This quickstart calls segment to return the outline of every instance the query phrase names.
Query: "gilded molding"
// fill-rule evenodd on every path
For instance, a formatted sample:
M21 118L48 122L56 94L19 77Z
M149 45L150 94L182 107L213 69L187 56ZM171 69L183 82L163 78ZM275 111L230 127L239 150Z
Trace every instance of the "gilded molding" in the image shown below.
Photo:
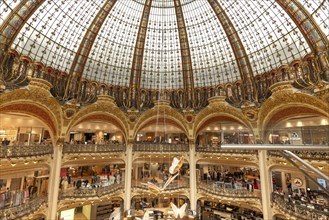
M252 130L252 125L249 120L247 116L244 115L242 111L234 107L233 107L223 100L219 99L218 101L211 101L208 106L199 112L195 118L193 133L195 139L197 135L197 134L202 126L204 126L204 123L208 121L209 119L214 118L220 116L231 118L243 124Z
M81 109L77 112L75 114L71 119L66 129L66 133L68 133L72 127L83 121L88 120L95 119L109 121L115 124L121 129L127 141L128 136L128 132L129 128L128 119L124 113L116 106L112 98L107 99L103 96L95 103L87 106Z
M283 85L283 87L276 87L273 91L272 96L264 102L260 109L258 117L258 128L264 135L264 131L268 128L268 124L272 117L278 112L282 111L282 114L286 114L285 109L292 108L296 109L295 113L298 114L303 110L302 107L305 109L310 109L316 113L316 112L320 115L329 117L329 107L328 103L314 96L304 93L303 93L296 89L292 89L288 85Z
M152 108L142 114L136 121L136 122L131 129L133 130L133 137L131 137L131 139L135 137L137 133L143 126L145 124L151 120L158 118L166 118L170 119L174 121L184 129L184 132L187 136L189 128L188 127L185 122L186 122L185 117L179 112L167 105L160 105Z
M62 111L60 106L54 97L52 97L49 91L49 85L46 81L38 79L39 80L31 80L31 82L27 89L20 89L16 90L0 95L0 111L6 111L28 113L39 119L44 123L50 128L52 132L53 138L57 139L56 138L61 130L62 126L62 117L63 119Z

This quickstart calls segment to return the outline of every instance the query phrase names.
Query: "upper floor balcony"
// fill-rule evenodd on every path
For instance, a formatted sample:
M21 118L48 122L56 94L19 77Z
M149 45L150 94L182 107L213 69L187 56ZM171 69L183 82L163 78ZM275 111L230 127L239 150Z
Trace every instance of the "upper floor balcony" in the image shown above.
M221 185L222 184L213 183L209 184L202 182L198 184L198 192L203 193L212 197L215 196L230 199L228 198L241 199L260 199L260 191L258 190L250 190L242 188L238 188L226 187L224 183Z
M37 197L29 200L29 201L18 206L12 206L4 209L0 209L0 219L5 219L9 220L14 219L21 219L25 216L27 216L35 212L43 207L46 207L47 205L47 197L45 196L41 196L43 197Z
M53 153L53 146L51 145L42 145L37 144L33 145L16 145L10 146L6 145L0 147L0 158L15 158L24 157L41 156L52 155Z
M295 217L296 219L309 220L329 220L329 207L325 208L316 204L308 204L300 201L296 201L292 199L285 199L284 196L276 193L272 193L272 203L275 209L276 208L281 213L286 213L287 215Z
M162 152L167 153L165 152L171 153L188 152L189 150L189 146L190 145L181 143L177 144L163 143L143 142L137 142L133 144L133 151L136 152L155 152L157 153Z
M96 188L90 188L70 189L62 190L59 194L59 199L62 200L68 199L89 198L97 197L100 198L103 196L110 196L114 194L122 192L124 188L124 182L121 182L123 183L109 185L107 186Z
M64 144L63 150L63 154L81 154L88 153L86 154L97 153L120 153L125 152L126 148L126 145L124 144L116 144L110 143L112 144Z

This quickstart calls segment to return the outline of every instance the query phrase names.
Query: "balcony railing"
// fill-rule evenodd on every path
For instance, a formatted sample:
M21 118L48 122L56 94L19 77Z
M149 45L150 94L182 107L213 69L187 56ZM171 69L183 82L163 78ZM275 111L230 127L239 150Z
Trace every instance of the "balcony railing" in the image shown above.
M173 182L175 183L171 183L164 191L165 192L170 192L177 191L185 189L189 189L189 184L185 182ZM135 185L133 185L132 189L136 191L140 190L147 191L149 190L147 186L145 185L139 184L142 182L139 182ZM161 188L164 185L162 184L154 184Z
M89 189L89 188L76 189L72 189L62 190L59 195L59 199L62 200L68 198L80 198L97 197L101 197L105 195L108 195L113 194L119 191L124 189L124 183L119 183L121 184L113 184L108 186L96 188Z
M20 206L12 207L0 210L0 219L8 219L6 220L15 219L20 219L25 216L29 215L34 212L38 210L41 206L46 206L47 202L47 197L37 197L35 198L28 201L28 202L21 205Z
M209 194L219 196L223 196L235 198L260 198L260 192L258 191L252 191L245 189L233 189L223 188L219 187L214 184L199 183L198 188L199 190Z
M189 145L187 144L178 144L160 143L134 143L133 146L133 151L138 152L160 152L158 153L165 152L188 152L189 150Z
M312 151L306 150L308 151L290 151L299 157L303 159L314 160L324 160L329 161L329 151ZM282 157L282 155L277 151L269 151L269 155L271 156L278 157Z
M25 157L38 156L49 155L53 154L53 146L49 145L27 145L29 146L21 145L16 145L12 146L1 146L0 149L0 158L10 158Z
M257 150L251 150L245 149L247 150L237 149L225 149L221 148L221 145L199 145L197 146L196 147L196 152L211 153L235 154L256 154L257 152Z
M284 198L284 196L276 193L272 193L272 198L273 204L277 207L283 212L296 217L297 219L310 220L320 220L318 219L325 220L329 220L329 213L328 209L327 211L319 210L314 208L310 208L305 205L299 204L297 204L297 201L293 201L293 200L290 202Z
M63 153L65 154L84 153L114 153L125 152L126 148L127 147L123 144L65 144L63 148Z

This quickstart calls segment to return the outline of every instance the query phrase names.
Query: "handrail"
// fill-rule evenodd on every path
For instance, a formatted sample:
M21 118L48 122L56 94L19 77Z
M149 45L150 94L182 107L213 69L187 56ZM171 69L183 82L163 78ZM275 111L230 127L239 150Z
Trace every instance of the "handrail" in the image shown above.
M211 153L215 152L218 153L229 153L246 154L256 154L257 152L256 150L242 149L225 149L221 148L221 145L200 145L196 146L196 152L200 152Z
M169 191L178 190L182 189L189 188L189 185L186 183L171 183L169 186L168 185L164 191ZM133 185L132 188L135 189L148 190L148 187L145 185L139 184L137 185ZM154 184L161 188L163 186L160 184Z
M235 198L260 198L260 193L257 191L250 191L246 189L229 189L218 187L214 185L204 184L206 183L201 183L199 184L198 185L198 189L206 193L219 196L225 196Z
M68 198L77 198L96 197L101 197L105 195L109 195L110 194L115 193L120 190L124 189L124 183L119 183L121 184L113 184L108 186L96 188L89 189L89 188L76 189L72 189L62 190L61 191L59 195L59 199L62 200Z
M63 151L64 154L81 153L102 153L121 152L125 152L126 148L126 145L124 144L64 144Z
M53 154L53 146L51 145L27 145L29 146L21 145L15 145L11 146L1 146L0 149L0 158L8 158L23 157L38 156L49 155Z
M34 212L37 211L40 207L44 205L45 207L47 204L47 197L45 196L41 196L43 197L38 197L31 199L27 202L19 206L2 209L0 211L0 219L8 219L6 220L15 219L20 219L24 216L29 215Z
M155 143L152 142L148 143L134 143L133 146L133 151L138 152L188 152L189 150L189 145L187 144L178 144L160 143Z
M283 197L285 196L273 192L272 195L272 203L276 205L280 210L293 216L297 217L297 219L312 220L319 220L317 219L325 220L329 220L329 211L323 211L316 209L310 208L306 206L300 205L297 204L296 201L291 200L291 202L290 202Z
M303 159L307 159L312 160L316 159L317 160L328 160L329 162L329 151L320 151L302 150L294 150L296 151L291 151L299 157ZM282 155L277 151L272 150L268 152L270 156L278 157L282 157Z

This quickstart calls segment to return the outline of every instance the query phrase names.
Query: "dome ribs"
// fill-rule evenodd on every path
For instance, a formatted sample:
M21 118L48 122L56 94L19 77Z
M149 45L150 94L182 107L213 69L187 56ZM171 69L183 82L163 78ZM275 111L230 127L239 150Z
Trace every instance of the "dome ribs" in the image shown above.
M208 0L208 1L216 15L222 26L231 45L234 54L237 61L241 77L243 81L244 86L243 87L243 97L244 101L258 102L257 92L253 73L248 56L247 55L245 49L237 32L229 18L217 0Z
M320 62L324 71L328 71L329 69L328 63L325 61L327 56L326 53L328 53L329 45L329 41L324 33L323 33L318 25L304 7L298 1L294 0L276 0L276 1L295 23L301 32L308 43L313 52L320 57ZM325 2L324 0L322 4Z
M137 107L138 99L138 94L140 87L140 82L142 69L143 59L144 49L149 18L152 2L152 0L146 0L145 3L140 23L134 53L131 74L130 79L129 90L130 88L129 95L130 107L139 108Z
M307 41L310 47L313 51L314 52L321 52L326 50L329 45L329 42L325 35L321 30L312 17L307 11L298 1L294 0L276 0L276 1L295 23Z
M107 0L94 18L82 40L72 64L70 71L69 80L67 84L65 92L64 99L72 98L71 95L75 96L81 86L78 86L81 82L83 71L88 57L98 33L102 26L106 18L117 1L118 0Z
M11 45L18 34L24 25L25 23L31 16L45 1L46 0L37 0L32 3L28 5L29 0L22 0L7 17L6 19L0 27L0 49L3 49L3 51L7 50ZM4 4L6 4L5 2L4 0Z
M180 0L174 0L175 10L177 22L181 52L182 67L183 73L183 81L185 96L185 101L186 103L184 107L193 108L194 108L194 83L192 65L191 56L188 39L188 36L185 24L184 17L182 9Z

